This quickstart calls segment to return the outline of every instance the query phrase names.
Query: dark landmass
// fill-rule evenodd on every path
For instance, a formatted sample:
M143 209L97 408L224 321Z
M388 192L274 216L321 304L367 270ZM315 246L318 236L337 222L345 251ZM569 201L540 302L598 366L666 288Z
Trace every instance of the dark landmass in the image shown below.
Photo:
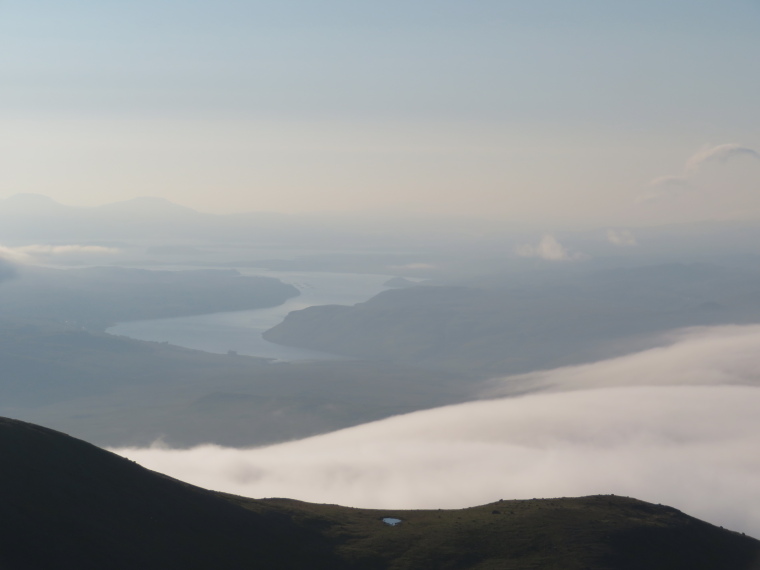
M274 278L255 276L244 276L234 270L158 271L112 267L99 267L64 270L25 266L18 269L17 276L0 284L0 317L10 317L43 319L72 324L92 330L102 330L117 322L193 315L218 312L255 309L277 306L300 294L297 289Z
M705 264L671 264L590 272L567 272L561 275L494 276L461 286L423 286L385 291L366 302L351 306L317 306L290 313L283 322L265 333L267 341L350 356L488 376L512 374L609 358L639 348L640 338L681 327L705 325L753 323L760 321L760 273Z
M468 400L472 382L462 375L434 372L386 363L350 361L279 363L254 357L219 355L152 342L146 342L73 328L49 322L0 319L0 413L48 425L101 445L147 445L159 437L177 447L209 442L232 446L262 445L328 432L404 413Z
M3 515L0 519L0 567L8 570L40 568L115 569L150 569L327 568L332 556L316 531L296 525L283 515L263 516L247 511L212 493L149 471L132 462L68 436L30 424L4 419L0 423L0 482Z
M211 492L144 469L135 463L58 432L3 417L0 421L0 510L0 567L9 570L45 568L173 570L262 568L289 570L459 569L654 570L752 570L760 568L760 541L708 524L668 507L616 496L507 501L461 510L384 511L311 504L285 499L257 500ZM391 527L381 521L385 516L401 519L401 524Z

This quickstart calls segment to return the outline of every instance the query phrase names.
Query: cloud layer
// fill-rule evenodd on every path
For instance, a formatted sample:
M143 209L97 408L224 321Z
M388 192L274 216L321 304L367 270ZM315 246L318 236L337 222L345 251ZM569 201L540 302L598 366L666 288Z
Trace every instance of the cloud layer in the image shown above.
M672 345L586 366L560 369L504 380L555 390L526 396L482 401L414 413L295 442L248 450L203 446L188 450L152 448L116 450L150 468L202 486L255 497L280 496L355 506L393 508L456 508L507 498L546 497L614 493L672 505L716 524L760 536L760 388L760 326L692 330L671 337Z
M492 396L506 395L527 390L543 390L562 391L629 386L694 386L747 385L760 388L760 325L738 326L698 327L678 330L660 337L661 347L590 364L529 373L492 381L493 389L484 395Z

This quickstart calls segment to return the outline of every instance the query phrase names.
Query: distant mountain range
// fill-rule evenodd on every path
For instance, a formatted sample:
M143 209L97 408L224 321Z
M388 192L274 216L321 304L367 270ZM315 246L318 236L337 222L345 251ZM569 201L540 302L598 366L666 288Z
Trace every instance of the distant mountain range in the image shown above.
M402 247L441 251L447 256L461 256L467 267L474 259L485 263L504 258L517 259L516 247L537 243L548 228L530 228L523 223L484 219L440 218L408 215L402 212L373 214L366 212L291 214L253 211L222 215L203 213L158 197L140 197L93 207L71 207L39 194L18 194L0 201L0 244L29 243L95 243L142 240L154 243L190 241L194 243L220 242L292 247L327 252L354 250L379 252ZM617 231L604 227L573 231L558 231L553 234L568 250L578 254L578 261L608 256L623 259L644 255L666 258L676 256L757 255L760 236L760 222L752 220L727 220L696 223L633 228ZM546 262L546 259L518 258L523 262ZM621 243L619 235L627 239Z
M157 215L175 217L192 217L197 218L211 216L157 197L140 197L89 208L66 206L42 194L23 193L14 195L4 200L0 200L0 213L13 213L19 215L33 216L38 215L74 215L88 213L100 214L111 213L122 215Z
M204 213L157 197L140 197L93 207L75 207L62 204L46 196L38 194L18 194L0 201L0 244L17 243L65 243L104 242L121 240L162 242L191 241L195 243L224 242L244 242L269 247L284 245L312 248L324 247L328 251L340 248L352 248L358 244L346 241L347 236L362 236L360 247L382 246L427 234L437 223L429 224L422 220L394 220L392 229L386 219L362 215L318 213L298 215L256 211L225 214ZM444 239L441 233L436 239Z
M255 233L255 226L268 225L271 231L273 221L281 222L285 216L264 213L224 216L202 213L160 198L143 197L87 208L67 206L45 196L37 194L18 194L0 202L0 240L34 240L49 241L72 240L79 241L133 239L179 239L183 238L206 239L222 239Z
M170 570L251 569L480 569L727 570L760 569L760 541L702 522L671 508L613 496L515 501L507 500L463 510L384 511L311 504L284 499L256 500L207 491L150 471L130 461L63 434L31 424L0 417L0 567L6 570L46 568ZM386 517L401 521L393 527L385 522Z

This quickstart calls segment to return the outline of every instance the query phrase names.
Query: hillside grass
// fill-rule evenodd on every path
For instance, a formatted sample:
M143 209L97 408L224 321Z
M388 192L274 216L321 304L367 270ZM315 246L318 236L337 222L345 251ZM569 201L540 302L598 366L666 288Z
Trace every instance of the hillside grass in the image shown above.
M319 532L332 543L338 556L352 568L402 570L425 568L487 570L556 570L615 569L689 570L728 569L739 570L760 568L759 543L740 534L724 530L684 514L672 508L623 497L609 496L551 499L507 500L460 510L376 510L312 504L285 499L254 500L225 495L230 500L258 513L285 512L299 525ZM386 516L403 520L398 526L389 526L382 521Z

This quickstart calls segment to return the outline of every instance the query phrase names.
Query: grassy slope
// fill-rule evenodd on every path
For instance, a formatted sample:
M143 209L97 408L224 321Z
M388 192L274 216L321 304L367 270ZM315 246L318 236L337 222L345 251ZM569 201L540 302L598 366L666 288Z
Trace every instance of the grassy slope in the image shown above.
M229 498L259 513L286 510L300 524L319 529L335 546L337 553L352 567L366 569L408 570L420 568L485 570L506 569L578 570L591 569L707 570L718 569L746 570L760 568L760 543L743 535L723 530L668 507L616 496L593 496L576 498L506 501L460 510L382 511L303 503L286 499L254 500L231 497ZM381 522L382 517L397 517L404 522L393 528Z
M173 570L204 569L367 570L378 569L556 569L751 570L759 567L760 541L709 525L672 509L625 498L603 496L574 499L507 501L463 510L445 511L380 511L303 503L285 499L256 500L211 492L171 479L69 436L31 424L0 418L0 564L4 570L43 568ZM387 526L380 520L387 515L403 519L398 527Z

